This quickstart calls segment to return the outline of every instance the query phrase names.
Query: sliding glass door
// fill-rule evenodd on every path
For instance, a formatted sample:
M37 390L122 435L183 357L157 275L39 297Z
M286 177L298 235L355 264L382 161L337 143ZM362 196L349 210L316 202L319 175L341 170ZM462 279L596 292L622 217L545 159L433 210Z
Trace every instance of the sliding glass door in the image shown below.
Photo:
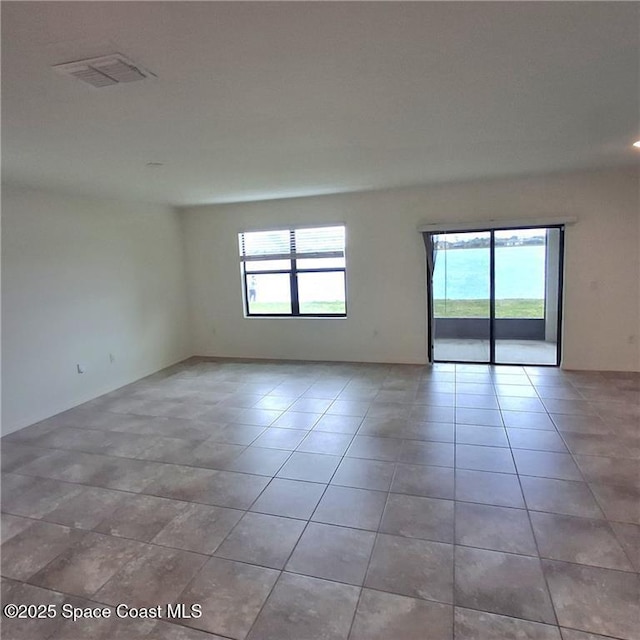
M540 228L483 230L470 232L430 234L427 250L431 247L429 264L430 282L430 336L432 343L433 361L468 362L506 364L559 365L563 229L559 227Z
M519 230L501 230L495 232L495 362L505 364L530 364L553 365L557 364L557 348L559 305L559 286L560 230L555 228Z
M433 311L434 359L438 361L488 362L490 358L490 321L491 281L490 272L491 254L490 250L491 232L464 233L438 234L434 238Z

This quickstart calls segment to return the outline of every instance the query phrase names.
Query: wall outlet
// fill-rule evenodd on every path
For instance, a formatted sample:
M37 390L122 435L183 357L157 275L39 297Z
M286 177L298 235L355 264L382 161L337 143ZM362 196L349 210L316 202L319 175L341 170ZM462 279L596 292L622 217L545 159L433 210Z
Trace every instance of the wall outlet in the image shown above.
M86 369L86 367L82 364L78 364L76 365L77 369L77 373L80 374L81 374L85 373Z
M109 361L112 365L115 361L115 355L113 353L109 353Z

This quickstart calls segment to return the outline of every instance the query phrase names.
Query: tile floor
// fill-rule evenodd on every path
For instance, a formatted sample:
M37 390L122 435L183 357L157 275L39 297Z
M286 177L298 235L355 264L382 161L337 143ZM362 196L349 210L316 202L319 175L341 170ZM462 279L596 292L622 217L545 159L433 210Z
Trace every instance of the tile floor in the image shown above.
M3 620L3 638L10 640L148 639L351 640L583 640L640 638L640 375L564 372L550 368L442 364L435 367L191 360L2 439L2 586L4 603L153 606L167 603L202 604L202 617L177 621L117 618L73 622L60 619Z

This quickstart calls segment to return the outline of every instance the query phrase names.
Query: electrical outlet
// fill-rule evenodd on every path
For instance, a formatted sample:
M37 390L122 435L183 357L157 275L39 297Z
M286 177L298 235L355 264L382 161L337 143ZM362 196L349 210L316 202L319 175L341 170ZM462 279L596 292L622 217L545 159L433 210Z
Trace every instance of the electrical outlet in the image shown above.
M113 353L109 353L109 361L112 365L115 361L115 355Z
M78 364L76 365L77 369L77 373L80 374L84 374L86 370L86 367L82 364Z

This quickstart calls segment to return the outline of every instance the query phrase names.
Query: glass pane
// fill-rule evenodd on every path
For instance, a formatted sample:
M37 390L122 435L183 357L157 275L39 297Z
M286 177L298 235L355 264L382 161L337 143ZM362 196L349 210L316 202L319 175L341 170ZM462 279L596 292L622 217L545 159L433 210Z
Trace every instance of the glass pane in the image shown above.
M308 253L326 251L344 251L345 243L345 226L335 226L333 227L327 227L303 229L299 229L295 230L295 235L296 249L297 253Z
M278 270L291 270L291 260L257 260L255 261L247 261L244 263L246 272L256 272Z
M300 313L305 314L346 314L345 281L344 272L324 272L322 273L304 273L298 274L298 289Z
M239 234L239 241L240 255L253 256L279 254L286 254L290 253L290 230L277 230L275 231L253 232L247 232ZM243 241L244 243L244 253L243 250Z
M433 279L434 317L433 329L434 347L434 359L440 361L489 362L490 355L490 232L469 232L463 233L441 234L434 236L435 248L435 261Z
M340 258L311 258L297 259L297 268L300 269L334 268L345 268L345 257Z
M496 318L494 326L495 344L495 362L503 364L540 364L555 365L557 353L557 336L560 242L560 233L558 229L539 228L526 230L504 230L495 232L495 299Z
M495 310L496 318L512 319L521 318L544 319L546 233L546 229L535 229L533 230L501 230L495 232L495 260L496 270L495 293Z
M247 280L247 297L248 309L250 314L291 314L290 279L289 274L254 274L245 276Z

